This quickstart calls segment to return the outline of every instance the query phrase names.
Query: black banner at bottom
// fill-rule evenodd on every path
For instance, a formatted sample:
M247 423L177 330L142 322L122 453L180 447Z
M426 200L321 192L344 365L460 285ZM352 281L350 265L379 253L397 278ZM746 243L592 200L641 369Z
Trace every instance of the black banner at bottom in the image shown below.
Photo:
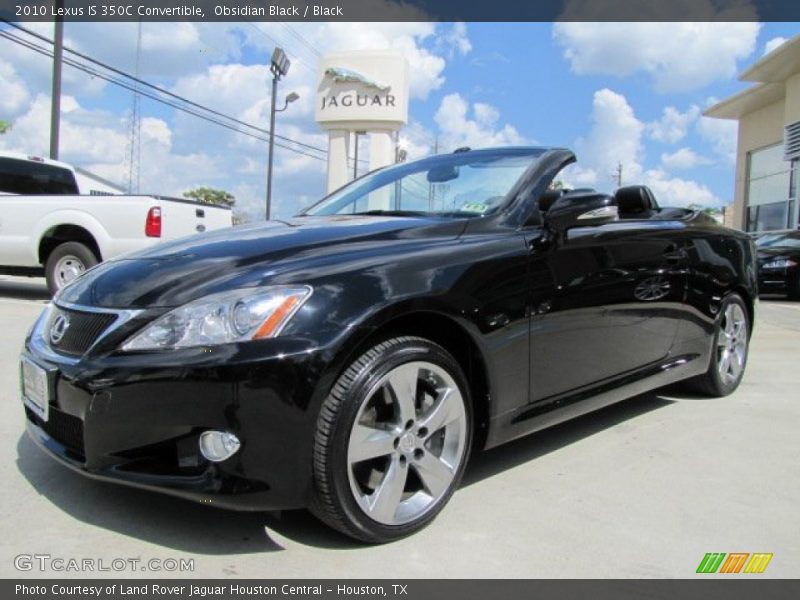
M281 598L287 600L327 600L353 598L376 600L387 598L407 600L441 600L447 598L462 600L494 600L500 598L525 598L569 600L671 599L692 600L736 600L741 599L778 600L800 598L800 580L772 580L736 577L712 576L707 579L681 580L383 580L208 580L193 579L133 580L86 580L74 579L22 580L4 580L0 586L0 597L33 600L149 600L158 599L181 600L262 600L266 598Z

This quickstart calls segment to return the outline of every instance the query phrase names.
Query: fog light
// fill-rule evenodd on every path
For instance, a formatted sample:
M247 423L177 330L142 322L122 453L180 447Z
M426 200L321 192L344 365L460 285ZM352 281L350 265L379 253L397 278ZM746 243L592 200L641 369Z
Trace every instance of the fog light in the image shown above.
M220 462L229 458L238 451L241 445L240 441L234 434L227 432L210 430L201 434L199 440L199 449L204 458L212 462Z

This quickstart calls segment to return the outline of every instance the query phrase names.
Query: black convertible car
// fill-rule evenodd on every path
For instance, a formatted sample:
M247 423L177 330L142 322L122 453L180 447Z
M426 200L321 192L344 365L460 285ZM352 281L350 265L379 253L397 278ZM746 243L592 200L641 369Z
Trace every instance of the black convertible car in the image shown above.
M216 506L248 510L308 508L328 524L353 537L372 542L388 541L418 530L436 517L458 485L471 452L491 447L654 388L685 380L709 395L724 396L737 388L744 372L757 292L755 252L750 239L690 210L660 208L646 186L623 187L612 196L589 190L554 189L559 172L576 158L565 149L507 148L457 152L378 170L342 188L294 218L184 239L96 266L59 293L33 326L21 358L22 391L29 433L50 455L87 476L165 492Z
M790 230L788 231L774 232L761 235L756 239L757 254L759 269L759 293L778 294L783 294L794 300L800 300L800 230Z

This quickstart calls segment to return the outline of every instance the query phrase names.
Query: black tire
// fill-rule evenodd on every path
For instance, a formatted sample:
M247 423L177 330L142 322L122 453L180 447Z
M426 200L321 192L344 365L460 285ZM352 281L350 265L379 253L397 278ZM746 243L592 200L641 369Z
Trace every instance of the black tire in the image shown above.
M71 257L77 262L74 264L82 266L82 270L87 270L98 263L98 259L89 247L79 242L66 242L57 246L50 254L47 259L45 266L45 275L48 289L50 293L54 295L64 285L62 284L63 278L57 272L59 265L65 258Z
M385 543L413 534L431 522L448 501L459 484L469 457L472 433L472 409L467 381L457 361L442 347L426 339L417 337L395 337L376 344L352 363L337 380L323 404L318 418L313 452L314 497L310 508L313 514L333 528L357 540L372 543ZM445 371L459 390L466 427L459 461L452 481L438 500L431 502L425 513L411 521L396 525L381 523L371 518L358 502L351 487L348 448L352 428L362 409L377 397L380 382L403 365L413 362L425 362ZM392 461L401 451L395 438L393 457L386 456L383 460ZM416 403L420 399L421 380L417 380ZM409 457L407 468L410 474L416 466ZM419 415L419 423L423 423L424 415ZM384 479L389 471L388 465L384 472Z
M716 320L711 360L707 372L686 382L689 390L713 397L722 397L733 393L738 387L745 372L749 350L750 335L752 330L749 313L746 304L739 294L731 293L724 299ZM729 307L737 307L743 317L745 330L736 338L742 340L744 351L744 359L738 376L724 380L720 372L720 360L721 352L719 344L720 337L724 334Z

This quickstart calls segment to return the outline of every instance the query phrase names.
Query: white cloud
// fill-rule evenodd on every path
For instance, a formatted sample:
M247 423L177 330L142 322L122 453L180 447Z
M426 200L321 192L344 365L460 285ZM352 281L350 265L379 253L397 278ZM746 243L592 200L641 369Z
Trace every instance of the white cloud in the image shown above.
M235 27L227 25L180 22L147 22L142 24L142 41L139 59L139 71L142 77L162 79L203 71L210 64L237 60L241 54L240 40L235 34ZM91 56L97 57L104 62L118 68L131 72L135 70L138 26L135 22L123 23L70 23L65 29L65 46ZM51 28L43 35L52 36Z
M775 50L789 40L783 37L775 37L766 42L764 50L763 55L769 54L771 52Z
M708 117L701 117L696 124L696 129L702 139L710 144L716 154L725 159L729 165L733 165L736 161L736 157L738 133L738 122L732 120L716 119Z
M179 78L172 87L172 91L197 102L241 119L246 114L254 124L264 124L269 114L269 71L265 65L247 65L232 63L224 65L213 65L203 72ZM252 111L255 106L259 107L259 111Z
M52 59L7 39L0 38L0 70L8 75L10 71L16 72L16 86L21 80L28 93L28 102L32 102L38 93L50 93L52 76ZM62 93L69 95L96 95L105 88L106 82L65 64L62 70ZM25 27L50 38L52 37L52 25L33 23L24 23ZM42 42L19 31L12 30L11 35L42 46ZM26 105L17 107L18 112L26 109ZM0 88L5 94L7 87L3 84Z
M579 162L565 171L563 178L569 188L589 186L604 190L612 188L615 184L614 176L618 166L622 166L623 185L634 184L649 185L662 206L686 206L693 204L708 206L718 206L722 203L707 186L694 181L671 176L665 169L646 169L642 139L647 126L637 118L633 109L624 96L609 89L602 89L594 93L591 116L591 127L587 135L575 141ZM686 159L686 155L698 156L687 147L687 152L679 153L675 160Z
M459 94L455 93L444 96L434 118L439 128L440 134L440 151L447 151L463 146L475 148L509 145L517 145L525 143L525 138L512 126L508 124L498 126L499 112L489 104L477 103L472 105Z
M553 25L553 36L557 44L561 46L573 72L577 74L597 74L623 77L642 72L651 77L657 90L663 92L680 92L701 88L715 81L733 77L737 71L737 61L750 56L754 50L761 24L750 22L702 22L690 23L638 22L618 23L560 22Z
M644 173L643 183L651 188L660 206L683 207L694 205L705 207L719 207L723 204L717 196L706 186L697 182L676 177L671 177L662 170L651 170Z
M661 155L661 163L666 169L673 170L685 170L700 166L712 164L713 161L703 156L698 154L690 148L683 147L672 153L665 153Z
M29 94L26 86L11 64L6 62L0 62L0 89L2 92L0 95L0 115L5 119L14 116L26 105L29 100Z
M424 157L435 152L436 136L417 121L411 120L409 124L400 131L399 147L406 151L408 160Z
M685 112L681 112L674 107L670 106L665 108L660 119L647 124L647 132L650 138L657 141L669 143L675 143L681 140L686 136L691 125L700 116L700 110L698 106L692 105Z
M465 55L469 53L472 49L472 44L468 37L466 24L462 22L455 22L451 28L441 35L437 36L437 47L446 53L449 58L453 58L456 54Z
M123 134L122 122L110 113L83 110L73 96L62 96L63 106L60 135L60 150L62 155L70 157L71 161L81 164L98 160L117 161L123 159L127 137ZM49 151L50 97L40 93L33 101L26 112L14 121L11 131L0 138L0 142L5 148L20 152L46 155Z
M599 184L606 181L610 181L619 164L622 164L627 177L635 179L641 174L641 157L643 150L641 139L645 125L637 119L632 108L624 96L606 88L595 92L592 105L591 128L589 134L575 141L580 168L575 174L583 184Z
M126 183L127 164L126 149L128 142L126 120L108 112L86 110L72 97L64 95L60 135L60 156L67 161L95 171L100 175L120 184ZM171 132L167 124L161 119L146 117L141 120L141 160L143 180L147 186L153 181L158 181L159 189L151 188L145 191L174 194L180 190L169 186L181 172L173 162L181 157L171 156ZM11 131L0 138L0 147L11 150L37 154L46 154L49 148L49 130L50 98L40 93L34 100L26 113L16 120ZM183 172L185 177L192 177L197 173L187 165Z
M426 22L403 22L371 23L367 26L361 23L329 22L325 23L292 23L295 32L320 53L342 50L396 49L403 53L410 65L410 93L412 98L426 99L432 90L440 89L445 80L443 73L446 66L446 57L467 52L472 48L465 25L456 25L449 29L444 29L444 25ZM298 52L288 52L293 64L291 74L286 81L307 83L315 87L316 73L315 67L317 56L295 38L287 36L280 23L261 22L252 24L248 27L240 26L240 33L245 36L247 43L264 50L265 54L277 43L284 41Z

